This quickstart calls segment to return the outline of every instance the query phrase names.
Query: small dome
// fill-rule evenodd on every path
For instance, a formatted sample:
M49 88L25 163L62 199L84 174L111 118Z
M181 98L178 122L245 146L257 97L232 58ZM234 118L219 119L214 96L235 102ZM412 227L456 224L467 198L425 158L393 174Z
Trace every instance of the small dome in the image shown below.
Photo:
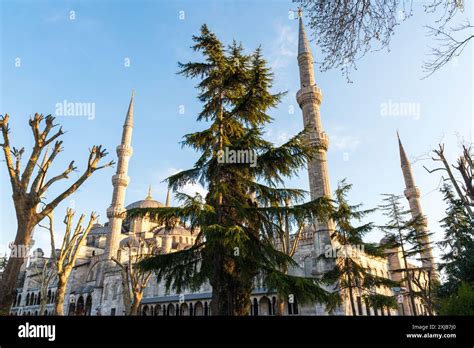
M142 241L140 241L135 235L131 235L121 240L119 244L120 248L139 247Z
M109 230L108 226L105 225L103 226L99 224L95 224L92 228L89 233L89 235L103 235L108 234Z

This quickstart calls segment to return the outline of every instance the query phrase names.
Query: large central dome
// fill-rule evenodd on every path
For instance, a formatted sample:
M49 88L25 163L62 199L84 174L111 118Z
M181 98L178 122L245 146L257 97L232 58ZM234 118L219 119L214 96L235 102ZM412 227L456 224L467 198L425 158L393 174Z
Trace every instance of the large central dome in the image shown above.
M126 205L126 210L132 209L135 208L155 208L162 207L166 206L162 203L153 199L151 195L151 188L150 186L149 191L147 196L144 200L140 200L132 203L127 206Z

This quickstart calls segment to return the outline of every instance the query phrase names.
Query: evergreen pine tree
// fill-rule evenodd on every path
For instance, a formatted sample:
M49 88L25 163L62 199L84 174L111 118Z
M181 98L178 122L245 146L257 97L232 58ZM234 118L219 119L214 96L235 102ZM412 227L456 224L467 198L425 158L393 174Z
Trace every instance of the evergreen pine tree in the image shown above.
M204 105L196 120L208 122L208 129L183 136L183 145L190 147L201 154L194 167L169 177L167 181L183 204L179 207L168 207L149 209L135 209L128 212L128 216L146 216L170 228L179 222L197 234L196 242L190 249L153 257L141 262L141 268L158 271L159 279L164 279L167 287L181 293L184 289L197 290L204 282L209 281L212 287L211 311L213 315L246 315L250 310L250 297L257 275L269 291L276 291L283 296L293 295L301 303L308 301L328 302L333 297L321 288L317 279L292 276L283 271L296 263L287 255L275 247L276 233L285 228L279 224L279 219L284 212L292 222L305 220L326 219L331 208L329 200L323 198L303 203L307 193L301 190L280 188L286 178L296 174L301 167L316 155L317 149L306 145L304 131L278 147L263 139L263 127L272 120L267 110L276 107L283 93L271 94L272 75L258 47L252 54L245 54L241 45L235 42L226 49L213 33L203 24L200 36L194 36L194 50L203 53L205 61L180 64L180 73L186 77L199 79L198 98ZM185 195L178 192L185 184L200 182L208 191L206 197ZM239 163L234 159L237 153L255 156L257 163ZM296 204L285 208L285 202L289 199ZM226 154L233 152L234 157L227 158Z
M433 294L435 278L430 271L414 264L410 264L408 260L416 260L421 261L420 253L428 247L422 240L425 235L429 236L433 234L426 231L424 227L426 222L423 216L412 218L410 210L403 209L401 201L404 197L397 195L389 194L384 198L384 202L380 207L384 214L389 220L386 225L379 226L386 234L384 249L393 251L387 251L387 255L400 254L402 261L399 269L392 269L392 272L401 274L401 282L407 286L409 299L413 315L419 314L416 307L415 300L417 297L422 299L428 312L432 313L433 309Z
M375 308L396 308L396 302L393 297L377 293L377 288L384 287L392 287L399 284L389 279L373 274L369 268L363 265L361 258L364 254L373 257L384 257L383 250L373 243L364 242L364 236L373 230L374 226L372 222L366 223L359 226L354 226L353 221L360 221L375 210L373 209L361 210L362 204L350 205L347 199L347 195L352 186L343 180L335 192L335 202L336 206L331 218L335 222L336 228L331 237L334 241L335 250L329 250L320 257L330 258L335 257L335 268L324 275L323 279L330 283L337 283L341 296L348 296L351 307L352 315L357 315L355 299L356 294L363 298Z
M461 282L465 282L472 287L474 284L474 222L466 211L464 204L454 193L450 185L444 184L440 191L444 194L444 200L447 205L446 215L440 222L445 231L443 240L439 244L443 253L441 257L442 261L439 266L440 271L444 273L445 281L440 287L438 293L440 297L445 297L450 295L456 293Z

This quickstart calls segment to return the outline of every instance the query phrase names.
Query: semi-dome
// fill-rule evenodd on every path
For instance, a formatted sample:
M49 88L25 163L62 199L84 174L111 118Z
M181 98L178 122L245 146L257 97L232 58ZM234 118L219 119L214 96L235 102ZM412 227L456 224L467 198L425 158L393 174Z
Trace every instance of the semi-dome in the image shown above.
M121 240L119 244L120 248L135 247L135 248L140 246L142 242L141 240L134 235L131 235Z

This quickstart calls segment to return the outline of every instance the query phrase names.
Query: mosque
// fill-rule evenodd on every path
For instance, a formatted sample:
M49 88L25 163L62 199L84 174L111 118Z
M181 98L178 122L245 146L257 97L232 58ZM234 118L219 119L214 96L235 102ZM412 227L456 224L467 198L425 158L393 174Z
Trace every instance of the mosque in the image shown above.
M121 269L109 259L115 258L118 262L125 263L128 258L127 250L138 247L144 242L159 249L161 253L171 253L193 246L196 236L187 229L179 225L172 229L166 229L144 217L123 220L123 210L134 208L150 208L170 206L170 192L163 203L153 198L151 190L142 200L125 205L125 193L130 180L127 174L130 159L133 153L132 138L134 123L134 97L132 93L124 125L120 144L117 148L117 173L112 177L113 193L111 204L107 211L108 223L94 225L81 248L67 286L64 312L68 315L125 315ZM330 183L326 155L329 145L329 138L323 129L320 115L321 91L315 80L311 48L300 16L297 60L300 74L300 89L295 96L302 112L305 127L311 130L308 141L319 149L318 156L308 164L309 183L311 199L331 195ZM212 288L209 284L203 285L199 291L181 294L165 292L164 284L158 281L153 273L146 285L139 309L139 315L156 316L204 316L211 315ZM47 306L40 314L40 291L38 281L38 270L49 260L40 249L36 249L31 258L23 265L15 300L11 309L12 315L49 315L53 313L56 286L54 280L47 291ZM299 266L290 270L290 274L302 276L317 276L325 271L325 265L314 261L314 256L323 253L325 245L331 244L330 234L335 230L330 221L305 228L294 257ZM373 290L377 293L396 296L398 301L398 309L372 308L363 298L363 294L356 294L357 315L413 315L407 296L403 296L403 288L394 289L381 287ZM375 258L364 254L360 255L362 266L369 268L374 275L400 281L400 273L393 272L403 264L403 259L398 251L385 258ZM410 163L399 139L401 167L406 187L405 193L413 216L422 214L419 191L416 186ZM251 298L251 309L248 315L276 315L276 294L267 291L256 278ZM293 302L287 301L284 315L328 315L324 307L316 303L300 305L295 297ZM335 315L352 315L349 301L344 301L343 305L336 311ZM423 257L426 267L433 267L430 248ZM423 303L416 299L417 314L427 314Z

